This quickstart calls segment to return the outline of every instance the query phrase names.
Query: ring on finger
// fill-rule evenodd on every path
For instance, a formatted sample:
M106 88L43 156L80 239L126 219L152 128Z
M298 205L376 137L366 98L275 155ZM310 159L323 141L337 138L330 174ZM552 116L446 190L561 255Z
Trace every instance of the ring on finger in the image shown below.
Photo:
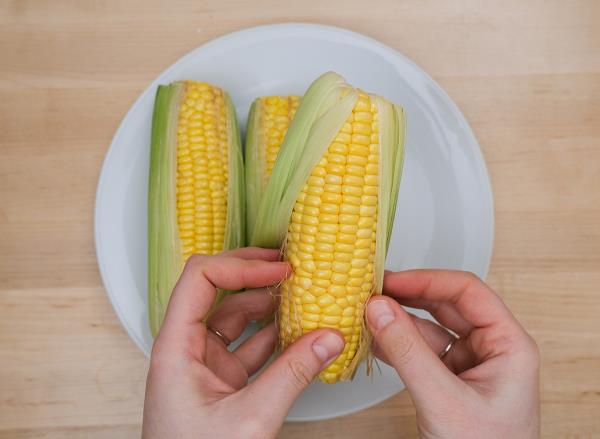
M443 359L450 351L455 344L459 339L460 338L453 336L455 335L451 335L451 339L439 355L438 355L440 359Z
M225 347L230 346L231 342L228 337L218 330L210 325L207 325L207 329L215 335L224 343Z

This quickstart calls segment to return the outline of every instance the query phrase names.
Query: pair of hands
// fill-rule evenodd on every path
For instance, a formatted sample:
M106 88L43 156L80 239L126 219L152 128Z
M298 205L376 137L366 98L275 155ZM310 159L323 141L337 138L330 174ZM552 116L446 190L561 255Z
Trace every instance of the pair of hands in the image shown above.
M215 299L217 287L231 290L250 289L243 293L227 297L207 323L230 340L238 339L249 321L265 317L273 311L273 301L265 286L277 284L289 274L288 263L277 262L278 251L255 248L244 248L213 256L194 256L190 258L173 292L163 325L154 343L147 383L142 436L147 439L174 437L272 438L276 436L292 404L318 373L343 350L344 340L336 330L320 329L306 334L289 347L249 385L247 379L263 366L277 345L277 333L274 323L264 327L230 353L221 339L208 330L203 321ZM384 295L371 298L365 318L374 338L376 355L395 368L409 391L416 407L418 427L422 437L440 438L459 437L537 437L539 433L538 351L535 343L515 319L496 294L477 278L467 273L431 270L385 273ZM446 329L432 322L409 315L398 303L428 311L442 324L461 337L441 360L439 355L453 337Z

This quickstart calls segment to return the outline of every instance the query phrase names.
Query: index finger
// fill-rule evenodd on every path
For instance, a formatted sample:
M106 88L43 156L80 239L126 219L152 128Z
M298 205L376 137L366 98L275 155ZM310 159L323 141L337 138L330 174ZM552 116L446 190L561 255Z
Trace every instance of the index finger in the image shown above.
M188 341L199 334L199 326L209 311L216 297L216 289L238 290L244 288L256 288L276 284L285 278L290 269L288 263L251 259L244 259L222 255L209 256L201 255L194 255L189 258L181 275L172 293L163 324L159 336L176 340Z
M403 299L416 300L424 300L432 302L445 302L453 304L464 319L475 327L488 327L508 321L516 321L508 309L496 293L492 290L474 274L462 271L425 269L423 270L412 270L401 272L387 272L384 278L383 290L389 296Z
M481 364L495 357L504 356L505 360L518 361L519 367L529 367L538 363L537 348L535 343L495 292L473 274L465 272L446 270L413 270L404 272L386 274L383 287L386 294L394 297L440 304L450 304L464 321L472 326L472 331L461 339L468 352L474 356L477 364ZM468 377L477 379L499 371L493 365L488 368L473 368L460 374L464 378ZM456 348L450 351L446 361L451 361L450 356L461 355ZM503 372L510 371L511 367L503 367Z
M257 247L242 247L244 248L239 248L222 252L219 254L222 256L234 257L244 259L258 259L268 261L277 261L280 259L281 253L280 249L272 249Z

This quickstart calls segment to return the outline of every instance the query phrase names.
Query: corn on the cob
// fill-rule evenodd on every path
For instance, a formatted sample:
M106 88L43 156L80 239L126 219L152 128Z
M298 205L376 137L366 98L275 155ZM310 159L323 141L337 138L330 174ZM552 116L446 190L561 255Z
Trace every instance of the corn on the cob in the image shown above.
M284 246L284 258L292 265L293 273L281 286L281 298L278 316L280 347L284 348L305 332L324 327L336 328L345 336L346 344L343 353L319 375L320 380L329 383L351 378L357 366L369 351L370 336L363 326L364 306L370 295L381 293L385 257L392 226L403 160L404 114L402 109L380 97L369 95L348 85L337 74L329 73L315 80L304 97L283 144L261 203L251 241L256 246Z
M167 86L158 86L153 117L149 189L149 235L149 317L152 333L156 334L161 324L171 291L184 263L193 253L212 254L243 245L245 228L243 223L244 211L243 163L235 111L228 95L221 89L206 83L187 81L179 81Z
M290 123L293 118L300 101L300 96L290 95L292 96L270 96L257 98L253 103L249 112L245 145L246 199L247 231L249 236L253 228L258 208L269 177L271 173L280 147Z

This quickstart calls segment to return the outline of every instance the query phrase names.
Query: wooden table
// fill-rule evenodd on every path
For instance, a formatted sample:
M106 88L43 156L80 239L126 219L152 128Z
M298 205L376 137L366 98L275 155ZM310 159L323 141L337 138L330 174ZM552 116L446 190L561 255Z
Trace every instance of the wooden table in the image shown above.
M593 1L380 1L370 4L351 0L305 0L300 2L199 0L179 2L105 0L72 2L67 0L44 1L6 0L0 4L0 438L118 438L139 436L147 361L122 329L106 297L97 269L92 231L95 188L102 161L114 131L134 99L160 71L191 49L224 33L259 24L290 21L318 22L345 27L379 39L417 62L448 91L470 121L486 157L495 194L496 242L489 280L540 344L543 360L542 376L543 434L547 437L600 437L600 160L600 3ZM405 392L380 405L347 418L315 423L284 425L281 438L416 437L414 410Z

